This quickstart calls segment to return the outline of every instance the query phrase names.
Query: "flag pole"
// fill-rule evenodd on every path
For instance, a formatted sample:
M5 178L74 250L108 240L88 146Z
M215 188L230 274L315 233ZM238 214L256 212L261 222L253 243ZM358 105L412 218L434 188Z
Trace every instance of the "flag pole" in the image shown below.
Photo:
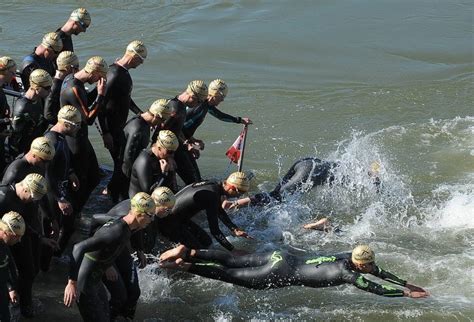
M245 149L247 132L248 128L248 126L249 125L245 124L243 130L244 134L243 139L240 156L238 162L238 171L241 172L242 170L243 164L243 160Z

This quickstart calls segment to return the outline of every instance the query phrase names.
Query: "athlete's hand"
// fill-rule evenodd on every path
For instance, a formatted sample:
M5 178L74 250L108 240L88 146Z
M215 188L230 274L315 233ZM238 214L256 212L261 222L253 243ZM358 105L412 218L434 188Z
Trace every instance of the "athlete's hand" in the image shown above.
M64 71L56 70L56 72L54 78L62 80L64 80L65 76L69 75L65 72Z
M9 295L11 303L13 304L17 304L18 302L18 294L15 290L11 290L10 292L9 290Z
M415 292L426 292L423 288L416 286L412 284L406 283L405 287L409 289L410 291Z
M235 201L225 200L224 200L221 205L224 210L231 209L235 207L234 202Z
M254 238L250 236L244 231L238 228L237 228L233 230L233 233L236 235L234 236L250 239L254 239Z
M113 138L111 134L109 133L107 133L102 136L102 137L104 145L105 148L111 151L113 150L114 146L113 142Z
M429 293L425 291L424 292L412 291L404 291L404 295L411 298L421 298L428 297L429 295Z
M147 264L147 260L146 256L143 251L139 250L141 251L137 251L137 255L139 262L139 268L145 268Z
M194 144L194 147L200 150L204 150L205 145L203 141L198 139L194 139L193 146Z
M66 200L64 201L58 201L58 206L62 213L67 216L72 214L73 210L73 208L70 202Z
M171 169L169 168L171 168L170 164L169 164L167 159L160 159L159 162L160 162L160 166L162 173L168 173Z
M64 292L64 297L63 301L66 307L71 307L77 298L77 296L76 281L69 280Z
M98 82L97 83L97 89L98 95L106 96L105 95L106 89L106 85L107 79L105 78L100 78Z
M72 186L73 191L78 191L80 187L80 182L76 174L74 173L73 173L69 175L69 180Z
M248 118L242 118L241 121L241 123L246 125L253 124L253 122Z
M118 280L118 274L116 270L113 266L110 266L105 272L106 279L113 282Z
M41 239L41 243L46 246L54 250L54 251L59 250L59 244L53 239L44 237L42 238Z

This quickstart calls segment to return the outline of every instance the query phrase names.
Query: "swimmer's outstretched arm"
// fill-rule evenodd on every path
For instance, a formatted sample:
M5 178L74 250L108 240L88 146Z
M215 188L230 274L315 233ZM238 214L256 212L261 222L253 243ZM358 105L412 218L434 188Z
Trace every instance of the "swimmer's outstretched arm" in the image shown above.
M331 230L331 225L328 219L329 218L323 218L313 223L306 224L302 227L305 229L308 229L324 231L327 232Z

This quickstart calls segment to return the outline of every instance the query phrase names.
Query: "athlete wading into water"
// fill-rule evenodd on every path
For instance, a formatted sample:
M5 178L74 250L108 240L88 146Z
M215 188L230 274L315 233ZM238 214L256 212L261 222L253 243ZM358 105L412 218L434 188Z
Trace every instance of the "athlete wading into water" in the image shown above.
M344 284L351 284L362 290L387 297L400 297L405 296L415 298L425 297L429 295L425 290L409 283L382 269L375 264L375 254L369 246L365 245L357 246L352 252L334 255L316 255L310 256L294 255L281 251L275 251L270 253L234 256L227 252L216 250L195 250L181 245L164 253L160 257L160 267L187 271L194 274L253 289L261 289L280 288L289 286L326 287ZM366 279L362 274L370 274L407 289L403 290L389 285L381 285Z
M131 210L122 218L107 223L103 226L91 237L75 245L72 252L68 282L64 294L64 304L70 308L76 299L80 313L84 321L110 321L110 313L107 293L102 278L105 272L116 260L120 256L125 256L130 251L127 249L132 231L145 228L154 219L156 208L153 200L147 193L139 193L131 199Z

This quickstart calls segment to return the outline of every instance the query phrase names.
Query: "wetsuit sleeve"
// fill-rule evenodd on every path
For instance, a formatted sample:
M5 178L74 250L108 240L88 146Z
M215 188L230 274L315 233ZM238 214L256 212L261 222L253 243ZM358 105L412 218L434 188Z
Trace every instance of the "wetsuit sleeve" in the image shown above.
M350 283L354 285L358 288L365 291L379 295L389 297L404 297L404 291L393 287L389 285L381 285L364 278L361 274L353 272L350 276L346 282Z
M116 92L115 88L118 81L117 73L113 72L109 72L107 75L106 91L106 95L104 101L104 106L106 106L108 101L111 94ZM107 116L107 112L105 108L99 112L98 117L99 122L102 133L102 135L110 133L110 128L112 128L114 124L109 124L110 120ZM97 94L97 91L95 87L95 94Z
M220 207L218 210L218 218L232 231L239 228L236 226L231 220L228 215L226 211Z
M137 105L133 100L132 98L130 102L130 106L129 108L134 114L138 115L143 113L143 112Z
M54 78L50 94L48 96L45 101L44 112L44 118L51 124L57 124L57 115L59 111L60 107L60 93L63 80Z
M139 251L143 251L144 247L144 232L143 230L139 230L133 234L132 235L130 239L131 245L134 250Z
M209 106L208 112L213 116L222 121L226 122L241 123L242 119L241 117L235 117L225 113L219 110L214 106Z
M138 155L139 155L141 150L147 145L146 137L140 132L132 135L129 134L126 138L126 142L124 152L122 168L123 173L129 178L132 170L133 164L132 160L136 160Z
M8 275L7 286L9 291L18 289L17 288L17 283L18 277L17 272L17 268L10 250L8 246L7 249L7 253L9 264Z
M208 206L206 209L206 213L209 226L211 233L218 242L225 248L229 250L233 250L234 246L227 240L225 236L220 229L218 223L218 215L219 209L221 209L219 204L213 200L207 201Z
M98 231L91 237L85 240L74 245L71 258L69 273L69 279L77 281L78 272L82 262L83 258L86 253L95 251L99 250L105 246L110 244L115 241L115 236L114 231L111 231L111 229L103 229Z
M144 159L139 156L136 161L135 161L133 166L136 170L137 182L139 182L141 187L141 191L144 192L151 194L152 190L152 187L157 183L153 181L153 176L151 167L147 165ZM158 182L160 181L159 179Z
M405 286L407 282L408 281L403 280L396 276L384 270L377 266L376 265L374 272L372 273L373 275L390 282L401 286Z

